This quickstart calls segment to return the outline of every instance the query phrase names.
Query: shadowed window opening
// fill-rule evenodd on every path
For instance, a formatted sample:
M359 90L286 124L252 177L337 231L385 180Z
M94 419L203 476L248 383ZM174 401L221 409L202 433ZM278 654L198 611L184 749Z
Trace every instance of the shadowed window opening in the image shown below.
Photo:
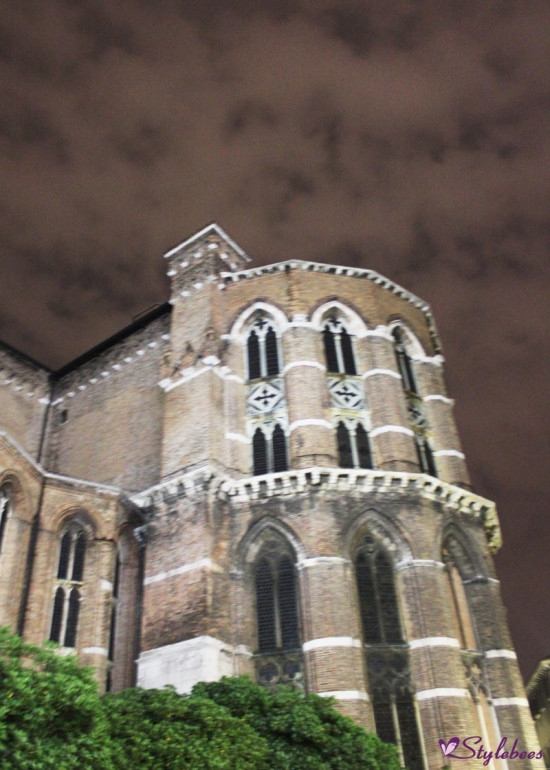
M260 349L258 337L254 329L250 334L247 342L248 364L248 379L253 380L259 378L261 375L260 360Z
M280 367L277 336L273 328L265 319L260 317L254 323L254 327L250 332L247 341L247 355L248 381L266 377L268 378L277 376L280 372Z
M427 439L421 435L415 435L415 441L419 464L421 471L436 478L438 477L437 471L433 454Z
M69 599L68 614L64 644L65 647L75 647L78 619L80 604L80 595L78 589L74 588L70 591Z
M401 329L398 327L393 330L394 344L394 348L399 372L402 378L404 389L418 395L418 391L412 365L411 359L406 349L404 342L404 336Z
M361 424L358 424L356 431L356 442L359 461L359 467L365 469L369 469L373 468L373 464L372 459L369 441L367 433Z
M254 475L261 475L274 472L283 472L289 469L288 458L287 443L284 431L278 422L273 429L272 426L263 426L256 428L252 439L253 469Z
M50 631L50 640L62 644L66 647L75 647L76 642L80 604L80 593L76 584L81 585L83 580L87 537L85 532L80 525L72 521L65 530L60 540L59 555L56 576L58 584L54 598Z
M339 466L343 468L354 468L350 432L343 422L339 422L337 428L337 438L338 448Z
M0 489L0 552L1 554L5 530L10 510L10 498L5 486Z
M338 462L340 467L345 468L354 468L373 469L373 464L368 435L361 423L353 424L351 428L342 421L339 421L337 427Z
M366 536L360 544L355 561L355 572L371 700L375 719L376 732L383 741L395 743L398 747L402 765L411 770L425 770L415 704L409 670L408 650L405 646L400 619L392 562L382 546L370 536Z
M55 595L50 634L49 639L54 642L59 643L60 639L61 630L65 600L65 593L62 587L59 586L56 591Z
M352 338L342 325L337 319L333 319L325 325L323 332L323 339L327 371L333 373L356 375L357 373L353 348Z
M259 653L265 653L277 651L297 650L300 646L300 641L294 565L288 555L276 556L272 558L263 558L257 564L255 577L258 648Z

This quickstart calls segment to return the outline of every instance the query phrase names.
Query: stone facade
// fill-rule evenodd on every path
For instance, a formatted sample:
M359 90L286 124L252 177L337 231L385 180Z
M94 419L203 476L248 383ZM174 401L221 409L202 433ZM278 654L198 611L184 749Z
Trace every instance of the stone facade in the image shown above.
M438 740L478 735L493 750L505 736L527 752L539 750L491 559L501 539L494 503L473 493L444 382L440 344L429 305L375 272L294 260L258 268L220 228L213 224L165 255L173 290L168 302L55 374L5 346L0 351L0 620L36 644L51 637L95 667L100 685L117 690L135 684L156 688L168 683L185 693L198 681L245 673L269 687L283 682L336 699L340 709L370 729L397 741L408 768L483 767L483 759L444 759ZM525 757L512 760L514 768L543 768L542 760ZM507 768L506 760L492 760L492 768Z

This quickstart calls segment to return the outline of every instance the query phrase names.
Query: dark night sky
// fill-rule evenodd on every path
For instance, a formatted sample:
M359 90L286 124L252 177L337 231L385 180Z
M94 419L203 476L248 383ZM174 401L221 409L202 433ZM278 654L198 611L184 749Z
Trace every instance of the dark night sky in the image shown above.
M261 265L294 257L374 268L431 302L444 344L447 379L476 491L497 500L505 542L497 563L523 674L530 675L538 658L550 653L549 551L550 529L549 419L550 159L550 2L544 0L188 0L19 0L4 5L0 27L1 261L0 338L55 368L131 322L133 315L168 298L162 253L214 219Z

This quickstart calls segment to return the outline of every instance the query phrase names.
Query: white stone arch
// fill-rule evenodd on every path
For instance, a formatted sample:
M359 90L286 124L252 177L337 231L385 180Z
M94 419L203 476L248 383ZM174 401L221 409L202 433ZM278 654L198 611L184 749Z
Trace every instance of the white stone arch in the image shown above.
M288 318L282 310L273 304L258 300L242 311L232 325L228 336L232 340L245 346L249 331L254 319L262 315L272 322L277 337L281 336L288 326Z
M488 571L486 562L472 538L455 522L449 522L442 530L440 538L440 550L441 554L451 539L454 539L457 545L457 552L451 555L463 579L482 578L488 578Z
M411 329L409 325L401 319L394 319L388 323L388 328L393 339L393 334L396 329L400 329L403 336L403 341L406 351L410 358L414 360L426 358L427 354L415 333Z
M331 300L316 308L311 315L311 323L317 330L321 331L325 322L330 318L336 316L344 325L349 334L359 338L364 337L367 333L368 329L366 323L356 311L344 303L338 300Z
M306 551L297 535L289 526L275 518L269 515L262 518L254 524L243 537L237 549L237 572L243 573L252 568L269 535L270 531L278 538L286 541L292 554L295 564L306 558Z
M413 553L408 541L401 529L385 515L374 509L368 509L351 522L344 539L345 556L353 563L356 552L362 538L367 535L371 535L382 544L394 562L394 566L403 564L413 560Z

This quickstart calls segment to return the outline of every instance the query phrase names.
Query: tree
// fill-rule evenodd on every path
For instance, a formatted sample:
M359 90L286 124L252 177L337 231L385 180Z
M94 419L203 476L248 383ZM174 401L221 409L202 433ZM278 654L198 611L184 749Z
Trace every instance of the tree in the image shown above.
M69 770L85 768L91 770L256 770L400 770L395 747L384 744L335 710L330 700L314 695L305 696L289 688L282 688L273 694L259 687L246 677L224 678L218 682L197 684L189 696L178 695L172 687L161 690L132 689L99 697L91 668L80 666L75 656L61 656L57 650L28 645L5 629L0 629L0 770Z
M234 716L245 720L269 745L268 766L274 770L301 770L306 767L318 770L399 770L400 766L395 746L385 744L375 735L368 733L334 709L334 701L314 694L305 696L289 688L282 688L272 694L255 684L248 677L232 678L225 677L218 682L200 683L194 687L191 697L199 696L208 698L226 709Z
M101 739L102 725L99 695L90 669L80 666L73 656L58 656L52 650L23 643L19 637L11 634L8 629L0 628L0 768L26 770L71 770L75 768L107 768Z
M236 718L225 708L208 699L197 695L180 696L171 688L160 690L146 690L136 688L104 696L102 704L104 714L109 725L109 743L112 768L118 770L137 768L141 770L240 770L269 770L265 760L268 754L268 743L244 720Z

